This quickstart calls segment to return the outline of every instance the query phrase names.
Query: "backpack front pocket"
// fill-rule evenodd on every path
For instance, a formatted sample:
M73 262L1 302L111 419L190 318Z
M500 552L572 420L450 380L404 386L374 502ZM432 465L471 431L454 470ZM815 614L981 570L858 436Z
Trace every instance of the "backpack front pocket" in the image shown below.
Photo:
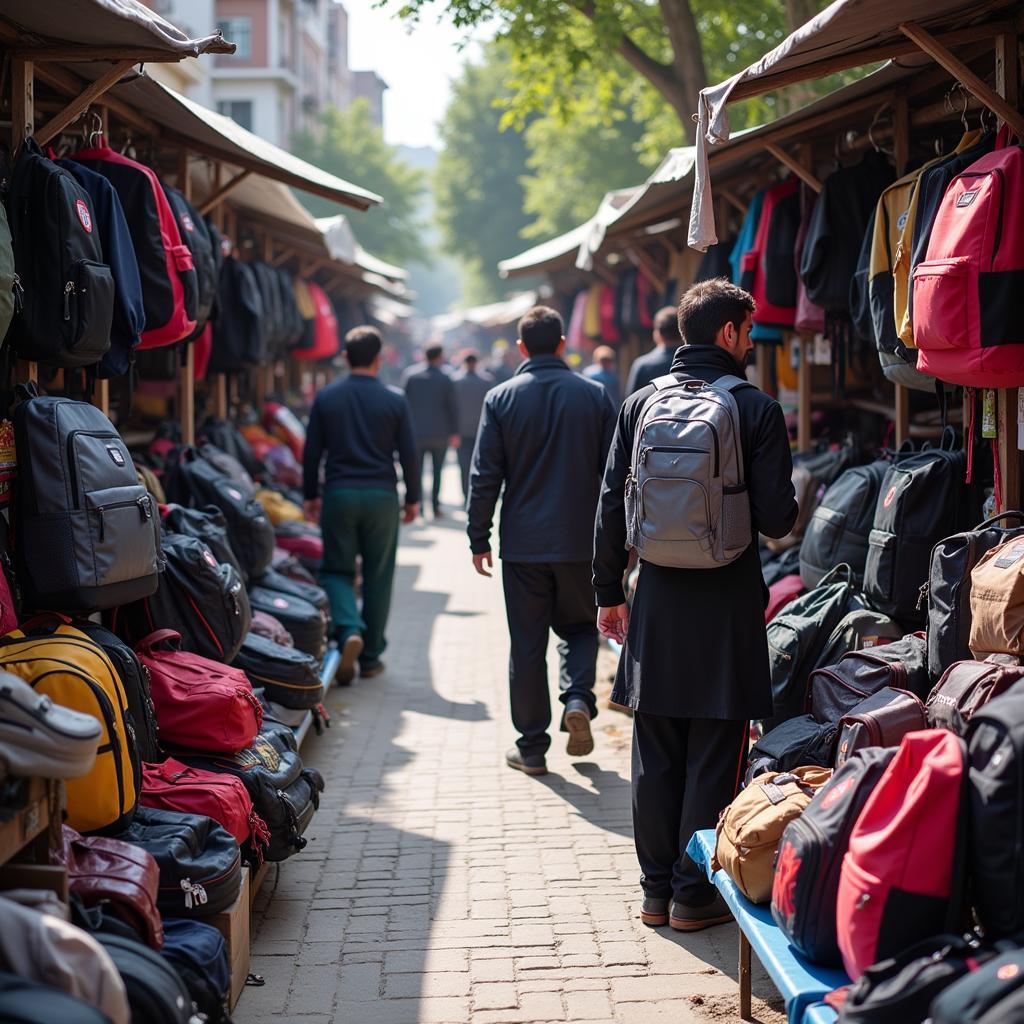
M980 329L981 319L978 294L978 268L973 258L964 256L924 261L916 267L913 274L913 312L914 346L924 351L967 349L975 350L981 348Z
M709 500L706 488L699 481L683 478L650 477L642 484L639 498L641 532L646 536L656 537L657 541L678 541L705 542L711 533Z
M70 277L64 286L64 320L69 327L71 355L81 365L89 365L99 361L109 348L114 296L114 282L108 265L88 260L79 260L72 265Z

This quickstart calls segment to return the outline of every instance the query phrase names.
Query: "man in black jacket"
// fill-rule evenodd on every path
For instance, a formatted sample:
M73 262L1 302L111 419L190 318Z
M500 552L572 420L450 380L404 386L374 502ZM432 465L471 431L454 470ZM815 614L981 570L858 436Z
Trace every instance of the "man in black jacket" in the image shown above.
M676 350L681 343L676 309L668 305L656 313L653 322L653 338L655 347L649 352L637 358L631 366L626 391L627 397L649 384L656 378L670 372Z
M624 401L607 465L595 533L594 575L600 632L624 643L612 699L634 710L632 785L634 835L644 895L641 917L648 926L669 923L679 930L695 930L729 920L728 908L685 851L693 832L714 826L721 810L733 800L743 775L750 719L770 716L772 707L764 613L767 596L758 558L757 533L779 538L790 531L797 516L788 433L779 403L753 387L738 387L734 394L739 416L744 470L749 492L753 540L737 560L714 569L669 568L642 561L632 609L625 604L622 581L627 562L624 492L631 465L636 430L644 405L656 390L651 384ZM678 316L683 343L671 368L675 376L713 383L724 375L741 375L752 346L749 338L754 301L749 294L722 278L696 284L681 298Z
M505 757L510 767L532 775L545 774L551 715L546 659L550 630L559 636L561 701L564 705L561 729L569 733L568 753L577 757L593 750L590 721L596 714L594 689L598 643L589 562L592 550L590 528L597 506L602 473L614 429L615 412L603 386L574 374L561 357L565 346L561 316L548 307L535 307L520 320L518 347L526 360L509 380L491 390L485 398L470 477L468 532L476 572L489 577L493 566L490 537L495 505L504 486L500 532L503 583L510 635L510 681L512 720L521 737Z

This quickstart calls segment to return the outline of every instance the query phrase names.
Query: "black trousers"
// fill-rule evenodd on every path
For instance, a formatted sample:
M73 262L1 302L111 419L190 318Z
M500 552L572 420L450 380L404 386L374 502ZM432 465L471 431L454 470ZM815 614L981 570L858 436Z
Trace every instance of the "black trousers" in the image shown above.
M715 827L719 814L738 794L746 759L749 730L748 721L666 717L637 712L634 716L632 759L632 803L635 846L641 870L641 884L646 896L675 899L695 907L709 903L715 894L712 884L685 852L694 831Z
M461 473L462 487L465 502L468 503L469 495L469 479L475 443L475 437L461 437L458 453L458 459Z
M418 454L418 469L422 493L426 496L426 489L423 483L426 459L429 453L432 464L432 484L431 493L432 505L435 510L439 504L439 497L442 479L442 472L447 452L447 444L443 442L425 441L419 443Z
M559 640L561 702L581 698L587 705L593 718L597 714L594 693L598 641L595 598L591 580L592 570L589 562L533 563L503 561L502 574L510 638L510 686L512 721L520 736L516 743L523 755L543 755L551 744L548 732L552 718L546 659L550 631L554 631Z

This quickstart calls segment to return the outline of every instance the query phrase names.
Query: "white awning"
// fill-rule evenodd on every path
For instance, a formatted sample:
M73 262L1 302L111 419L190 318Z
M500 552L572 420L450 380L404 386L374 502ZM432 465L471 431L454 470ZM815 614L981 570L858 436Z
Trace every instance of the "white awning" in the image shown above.
M376 275L396 281L405 281L408 277L407 271L378 258L364 249L357 240L347 215L340 214L336 216L316 219L316 225L323 235L328 249L334 259L351 264Z
M484 327L499 327L515 323L537 303L537 292L527 291L512 296L504 301L456 310L430 318L433 331L443 333L466 324Z

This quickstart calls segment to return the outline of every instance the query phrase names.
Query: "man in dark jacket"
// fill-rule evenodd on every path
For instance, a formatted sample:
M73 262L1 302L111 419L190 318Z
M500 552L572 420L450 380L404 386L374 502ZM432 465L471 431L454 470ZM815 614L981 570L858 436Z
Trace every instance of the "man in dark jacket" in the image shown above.
M676 351L681 342L676 309L668 305L658 311L653 320L653 339L655 347L649 352L637 358L633 363L629 374L626 391L627 397L649 384L656 378L670 372Z
M468 502L469 494L469 478L476 435L485 396L495 383L489 373L478 369L479 356L474 350L466 350L461 357L461 369L454 374L452 379L455 390L460 440L458 450L464 500Z
M459 447L458 420L455 392L451 378L444 370L444 348L440 345L430 345L424 350L425 362L409 368L402 377L402 386L410 407L419 454L419 470L421 486L426 458L430 454L433 475L431 495L433 516L438 519L441 515L440 494L443 467L449 447Z
M652 384L625 400L605 472L595 535L594 574L600 632L624 643L612 699L634 710L632 785L634 836L645 897L641 914L644 923L692 931L730 919L727 907L685 851L693 832L714 826L721 810L733 800L743 775L750 719L771 715L772 705L764 615L767 594L758 559L757 533L779 538L790 531L797 516L788 433L779 404L752 386L736 388L743 462L749 494L753 540L735 561L712 569L667 568L642 560L632 610L626 607L622 581L628 558L624 499L638 421L655 388ZM754 301L748 293L721 278L694 285L681 299L678 317L683 342L671 369L676 376L713 383L727 374L740 376L753 345L749 338Z
M325 544L321 582L329 597L335 633L343 657L337 678L344 684L352 681L357 657L363 678L381 674L396 557L400 511L396 491L395 452L401 463L405 493L401 522L412 523L419 512L420 486L412 424L406 400L399 390L385 387L377 378L381 361L381 336L373 327L359 327L347 332L344 351L352 373L319 391L311 411L304 452L304 494L307 517L320 520ZM357 608L355 583L357 555L362 557L362 609ZM325 499L320 500L320 463L326 452Z
M500 529L503 584L510 635L510 681L512 721L520 737L506 756L508 766L532 775L545 774L551 716L546 655L551 630L560 638L562 730L569 732L568 754L582 757L594 749L589 723L596 714L594 689L598 640L588 559L592 550L589 527L597 507L602 472L614 429L615 412L603 387L574 374L561 357L565 344L561 316L549 307L535 307L519 321L519 349L526 360L510 380L492 389L485 399L471 470L468 532L476 572L489 577L493 563L490 537L495 505L504 486Z

